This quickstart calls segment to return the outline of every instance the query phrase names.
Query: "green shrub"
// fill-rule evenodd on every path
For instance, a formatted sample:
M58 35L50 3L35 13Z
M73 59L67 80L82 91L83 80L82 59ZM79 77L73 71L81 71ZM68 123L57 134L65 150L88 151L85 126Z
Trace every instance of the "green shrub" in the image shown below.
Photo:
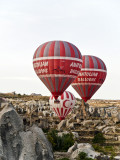
M48 139L51 143L54 151L67 151L69 147L71 147L74 143L73 134L72 133L68 134L63 134L63 136L61 137L59 137L56 130L51 130L51 131L47 133L47 137Z
M115 150L116 149L112 146L104 146L104 150L105 154L110 154L111 155L110 159L113 160L116 155Z
M95 150L95 151L104 153L105 154L104 148L98 144L94 144L92 145Z
M80 152L78 156L77 160L95 160L91 158L88 158L86 153L84 152Z
M109 155L107 154L111 155L111 159L115 156L116 156L115 152L115 148L112 146L101 146L98 144L94 144L92 145L95 150L96 151L101 152L107 155Z
M80 159L84 160L87 156L88 155L84 152L80 152L78 156L78 160L82 160Z
M57 131L55 130L50 130L52 131L48 132L47 137L50 142L51 142L53 149L54 150L55 150L57 143Z
M47 128L42 128L42 129L44 133L48 133L49 131L49 129Z
M105 139L106 140L102 133L97 133L94 137L92 141L93 143L97 143L101 144L105 143Z
M74 144L73 134L71 133L69 134L63 134L62 138L61 136L60 139L61 137L61 143L62 141L61 146L63 151L67 151L69 148L70 147Z

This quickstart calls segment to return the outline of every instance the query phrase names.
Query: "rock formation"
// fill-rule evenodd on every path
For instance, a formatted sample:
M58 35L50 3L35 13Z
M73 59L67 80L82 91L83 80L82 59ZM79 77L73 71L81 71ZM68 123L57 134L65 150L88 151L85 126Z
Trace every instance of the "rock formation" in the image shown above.
M101 154L97 152L96 153L94 149L90 144L86 143L82 143L78 144L76 142L73 146L68 149L68 153L71 153L71 159L76 159L77 158L79 153L81 152L85 152L89 158L94 158L100 155Z
M24 128L22 120L13 107L12 104L7 104L4 109L0 112L0 159L3 160L52 160L54 159L53 156L52 148L50 144L46 138L42 130L36 126L35 125L31 127L28 131L24 131L23 128Z

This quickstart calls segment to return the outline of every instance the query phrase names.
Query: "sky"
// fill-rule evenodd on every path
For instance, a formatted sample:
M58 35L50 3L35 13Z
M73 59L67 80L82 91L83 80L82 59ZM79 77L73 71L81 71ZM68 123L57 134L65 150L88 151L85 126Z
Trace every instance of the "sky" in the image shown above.
M34 53L37 47L45 42L53 40L62 40L70 42L77 46L81 52L82 55L93 55L98 57L102 59L106 65L107 69L107 76L105 82L92 98L95 99L120 99L120 31L120 0L52 0L0 0L0 92L5 93L11 92L15 91L16 93L25 94L38 93L48 96L52 94L49 91L39 79L34 71L32 62ZM71 86L67 90L73 93L76 97L81 98Z

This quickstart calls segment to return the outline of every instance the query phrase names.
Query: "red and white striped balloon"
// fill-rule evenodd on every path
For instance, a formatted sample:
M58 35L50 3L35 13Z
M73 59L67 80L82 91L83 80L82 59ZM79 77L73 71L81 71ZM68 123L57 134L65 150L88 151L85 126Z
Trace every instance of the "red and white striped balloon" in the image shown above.
M64 41L51 41L43 44L38 47L34 54L33 61L33 66L36 73L39 78L49 90L55 98L56 99L62 94L73 81L78 75L81 69L82 63L82 56L78 48L74 45L68 42Z
M88 55L84 55L83 57L83 61L82 68L78 76L74 81L72 84L72 86L85 102L90 99L101 86L105 80L107 73L107 71L105 63L99 58L94 56Z
M65 118L70 112L74 106L75 104L75 98L73 94L67 91L63 91L65 92L60 96L59 95L58 100L61 102L59 103L55 103L54 101L55 99L53 95L51 95L49 101L51 109L57 114L60 120L66 119Z

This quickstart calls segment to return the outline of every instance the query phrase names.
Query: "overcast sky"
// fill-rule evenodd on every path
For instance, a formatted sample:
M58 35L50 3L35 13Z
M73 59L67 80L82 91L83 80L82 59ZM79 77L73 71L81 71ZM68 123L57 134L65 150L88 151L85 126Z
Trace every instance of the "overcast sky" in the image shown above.
M63 40L68 41L76 45L79 49L83 55L93 55L98 57L102 59L107 67L107 77L104 83L101 87L95 94L92 98L96 99L120 99L120 0L18 0L0 0L0 92L4 92L3 93L15 91L22 94L40 93L43 95L49 95L51 94L34 72L32 63L33 55L37 47L41 44L47 41L56 40ZM73 88L69 86L68 90L71 92L78 98L79 96Z

